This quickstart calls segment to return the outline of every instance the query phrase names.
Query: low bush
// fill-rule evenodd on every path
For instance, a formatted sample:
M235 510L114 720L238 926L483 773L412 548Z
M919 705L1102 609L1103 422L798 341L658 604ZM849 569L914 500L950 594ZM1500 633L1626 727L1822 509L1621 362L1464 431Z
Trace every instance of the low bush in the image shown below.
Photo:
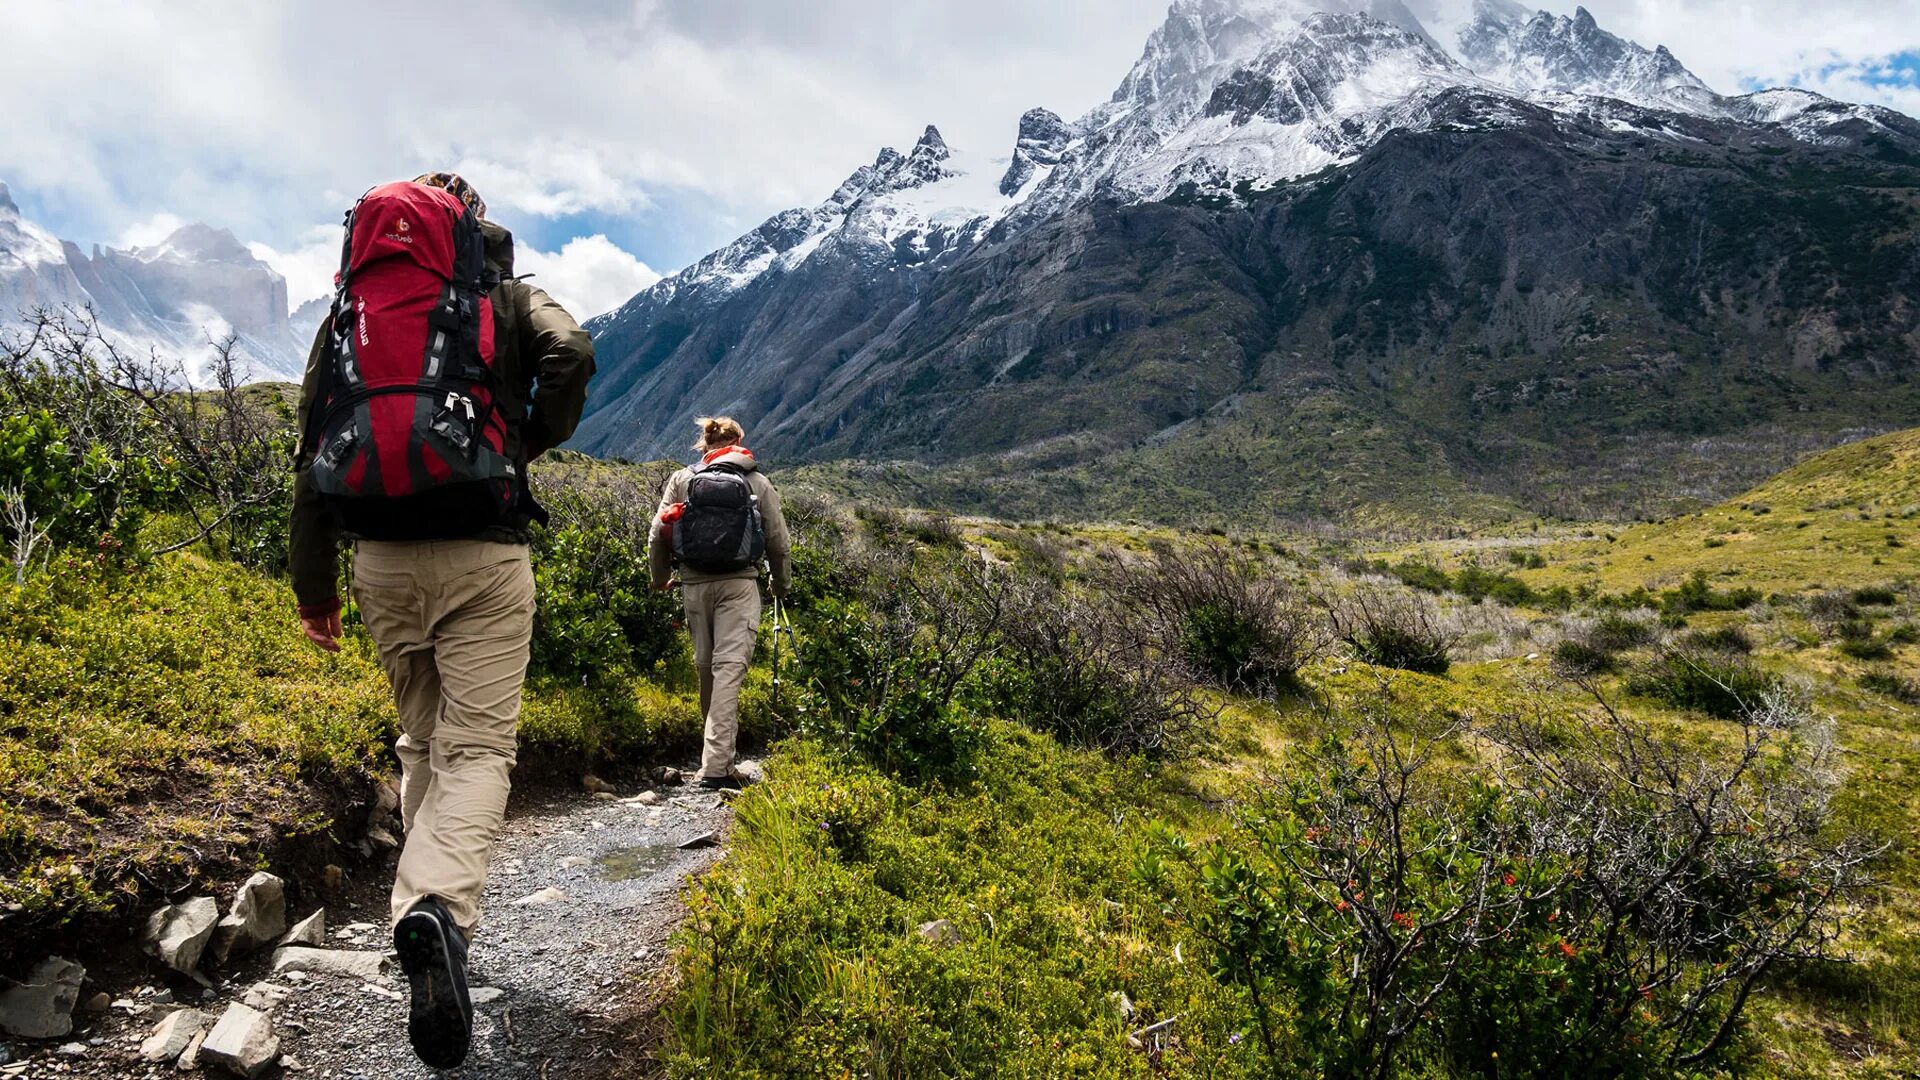
M938 642L910 612L877 613L856 602L829 599L805 614L796 650L797 689L794 714L799 731L844 757L867 761L887 771L922 777L964 778L972 773L972 756L980 737L980 724L954 702L955 691L984 654L959 654L953 641Z
M1637 668L1628 681L1629 692L1665 702L1677 708L1697 710L1719 718L1736 719L1747 714L1782 686L1779 677L1734 654L1674 647Z
M1709 630L1695 631L1683 636L1679 643L1684 649L1732 654L1750 654L1754 647L1751 639L1743 628L1736 626L1724 626Z
M1329 642L1325 624L1271 568L1211 544L1196 550L1161 549L1149 563L1122 566L1105 575L1101 584L1108 595L1143 625L1161 651L1182 657L1194 671L1219 688L1254 694L1267 694L1293 687L1299 669L1324 653Z
M1616 652L1651 644L1659 638L1659 628L1652 618L1641 616L1630 610L1606 610L1599 615L1587 635L1588 643L1599 649Z
M1846 636L1838 643L1837 648L1841 653L1852 658L1865 661L1878 661L1892 659L1894 652L1890 643L1885 639L1869 634L1862 636Z
M1854 590L1850 598L1853 604L1864 606L1892 606L1899 602L1900 592L1892 586L1868 586Z
M1764 595L1757 589L1742 587L1730 590L1717 590L1710 586L1705 571L1696 571L1678 587L1662 594L1662 607L1667 613L1681 615L1704 611L1732 611L1748 607L1761 601Z
M1873 671L1861 675L1858 680L1859 685L1863 688L1908 704L1920 705L1920 684L1889 671Z
M1458 632L1448 627L1432 602L1414 594L1359 588L1335 600L1327 606L1337 636L1351 646L1359 659L1371 664L1433 675L1445 674L1451 666L1451 654L1459 638Z
M618 473L599 474L589 465L543 472L538 495L553 517L549 527L535 529L533 560L536 584L536 606L530 671L556 679L615 685L634 672L653 672L663 663L683 656L687 648L678 594L652 589L647 554L649 534L657 493Z
M1612 653L1577 638L1568 638L1555 645L1552 661L1554 668L1562 674L1573 676L1593 675L1612 671L1618 662Z
M1106 607L1044 581L1031 579L1010 587L1000 653L980 671L975 691L981 712L1024 723L1069 745L1118 756L1137 755L1155 759L1196 755L1211 743L1218 711L1193 693L1193 671L1176 655L1170 655Z
M1190 848L1174 836L1141 870L1206 946L1204 961L1217 979L1239 992L1253 1032L1242 1044L1266 1074L1358 1077L1471 1075L1659 1077L1715 1073L1744 1061L1741 1019L1755 985L1783 966L1833 958L1834 932L1851 899L1867 888L1876 848L1832 831L1829 801L1838 782L1831 734L1795 700L1772 696L1744 718L1742 743L1727 753L1697 753L1607 710L1579 718L1509 717L1476 732L1406 713L1388 695L1353 718L1327 717L1333 736L1296 754L1267 793L1222 840ZM1503 766L1486 773L1447 768L1466 740L1486 740Z

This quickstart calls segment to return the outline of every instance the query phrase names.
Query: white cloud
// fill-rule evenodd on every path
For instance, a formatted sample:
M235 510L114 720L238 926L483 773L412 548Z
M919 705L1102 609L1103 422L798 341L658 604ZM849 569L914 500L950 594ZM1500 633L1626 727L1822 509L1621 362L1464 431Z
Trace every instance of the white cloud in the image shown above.
M515 272L534 275L532 283L542 288L582 320L614 309L637 293L658 281L662 276L601 234L571 239L556 253L544 253L526 246L516 250Z
M218 0L155 0L149 4L7 3L0 79L9 119L0 147L0 175L33 192L59 232L85 241L115 237L162 212L226 226L290 259L309 246L305 222L329 219L372 183L457 166L487 196L493 216L510 224L582 213L642 220L654 205L698 205L710 221L682 230L706 234L728 216L752 223L783 207L814 203L884 143L904 148L931 121L958 147L1005 153L1021 112L1041 104L1072 118L1112 92L1170 0L808 0L570 0L544 5L472 0L461 8L461 47L412 50L405 78L396 78L389 48L367 46L368 25L387 43L445 41L445 13L432 5L309 0L237 5ZM1920 90L1872 82L1872 64L1920 44L1920 0L1582 0L1605 27L1648 45L1664 44L1722 92L1795 81L1840 96L1920 111ZM1545 0L1551 10L1570 14L1576 0Z
M331 293L341 257L342 229L337 225L317 225L310 228L297 239L295 246L282 251L262 242L252 242L247 245L254 256L267 264L287 280L289 305L296 309L303 303Z
M156 246L168 238L187 222L172 213L163 212L135 223L123 230L113 245L122 249L129 249Z

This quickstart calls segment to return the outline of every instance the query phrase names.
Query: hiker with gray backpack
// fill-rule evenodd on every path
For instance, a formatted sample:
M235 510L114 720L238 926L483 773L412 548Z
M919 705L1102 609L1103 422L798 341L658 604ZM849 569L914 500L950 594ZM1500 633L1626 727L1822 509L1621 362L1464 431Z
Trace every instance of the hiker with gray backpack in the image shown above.
M650 567L655 588L669 589L677 567L687 624L693 640L705 726L705 739L699 783L702 788L738 790L741 784L734 765L739 695L752 659L762 613L759 577L763 561L769 568L770 590L777 606L785 597L789 579L789 537L777 490L743 444L743 428L731 418L699 418L701 463L679 470L668 480L651 530Z

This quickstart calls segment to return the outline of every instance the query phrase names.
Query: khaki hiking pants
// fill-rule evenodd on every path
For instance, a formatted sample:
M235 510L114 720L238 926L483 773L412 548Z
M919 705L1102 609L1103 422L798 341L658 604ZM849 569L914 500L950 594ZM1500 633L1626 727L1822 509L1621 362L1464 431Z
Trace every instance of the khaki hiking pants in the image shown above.
M694 646L695 665L700 679L700 701L705 720L705 739L700 776L718 778L732 774L738 725L738 699L751 662L762 609L758 581L744 578L684 584L682 590L684 607Z
M503 821L517 748L517 726L532 631L534 584L528 546L472 540L408 543L358 542L352 589L394 691L402 733L395 747L402 764L401 800L405 839L391 899L395 922L424 897L437 896L469 935L476 924L492 845Z

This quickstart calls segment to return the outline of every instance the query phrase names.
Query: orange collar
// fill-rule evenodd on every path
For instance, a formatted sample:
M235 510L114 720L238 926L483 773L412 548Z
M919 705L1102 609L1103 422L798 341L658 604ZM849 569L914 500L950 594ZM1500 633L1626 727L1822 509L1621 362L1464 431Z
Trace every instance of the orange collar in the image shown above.
M751 458L754 456L752 451L741 445L735 444L710 451L703 456L703 464L710 464L726 454L739 453Z

